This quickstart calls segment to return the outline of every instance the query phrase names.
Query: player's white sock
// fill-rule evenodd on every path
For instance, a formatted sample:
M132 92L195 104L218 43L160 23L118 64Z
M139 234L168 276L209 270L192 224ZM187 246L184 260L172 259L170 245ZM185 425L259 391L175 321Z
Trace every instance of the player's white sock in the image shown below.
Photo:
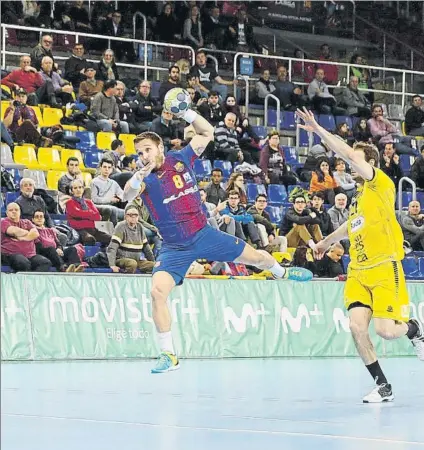
M286 273L286 269L278 264L276 261L274 264L269 270L276 278L284 278L284 277Z
M171 331L167 331L169 332L158 333L158 338L160 349L161 351L171 353L175 355L175 351L174 349L172 335Z

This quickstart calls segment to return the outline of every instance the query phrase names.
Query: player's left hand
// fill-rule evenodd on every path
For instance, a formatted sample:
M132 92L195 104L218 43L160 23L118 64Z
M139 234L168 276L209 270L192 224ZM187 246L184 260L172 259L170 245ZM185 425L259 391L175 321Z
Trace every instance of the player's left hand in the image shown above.
M323 242L325 241L323 240L319 241L321 242L316 243L312 249L313 250L314 258L317 260L321 260L329 246Z
M319 129L319 125L316 121L313 113L304 107L302 112L300 109L297 109L296 114L298 117L304 121L304 124L298 124L298 127L303 129L309 132L313 132Z

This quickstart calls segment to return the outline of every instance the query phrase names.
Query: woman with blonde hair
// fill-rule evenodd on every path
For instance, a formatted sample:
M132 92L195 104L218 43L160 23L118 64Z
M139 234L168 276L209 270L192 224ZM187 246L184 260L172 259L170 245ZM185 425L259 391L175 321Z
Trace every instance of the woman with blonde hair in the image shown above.
M101 61L98 63L98 67L97 71L98 79L105 81L110 80L119 80L119 75L117 66L115 60L115 56L113 50L108 49L103 52Z

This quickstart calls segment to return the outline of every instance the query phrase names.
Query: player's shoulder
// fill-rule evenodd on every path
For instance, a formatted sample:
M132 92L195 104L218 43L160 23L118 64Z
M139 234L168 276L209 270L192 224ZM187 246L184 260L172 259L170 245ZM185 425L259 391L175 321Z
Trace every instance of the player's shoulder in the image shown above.
M395 186L391 178L379 168L373 167L373 178L365 182L366 186L367 186L373 190L380 190L395 189Z

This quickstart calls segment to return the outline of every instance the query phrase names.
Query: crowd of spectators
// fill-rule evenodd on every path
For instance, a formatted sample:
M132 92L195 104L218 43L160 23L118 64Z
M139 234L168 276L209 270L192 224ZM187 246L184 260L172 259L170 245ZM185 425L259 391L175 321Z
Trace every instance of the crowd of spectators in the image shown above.
M185 87L192 98L193 108L215 127L214 141L205 149L204 159L229 163L233 173L225 180L223 170L215 166L209 179L201 181L200 196L210 225L251 243L257 248L280 254L283 262L290 263L289 249L296 249L292 262L310 268L316 276L335 277L346 272L340 258L349 251L349 241L344 241L333 246L322 261L314 261L310 247L347 221L349 206L360 184L348 166L329 151L324 141L311 147L304 165L289 163L278 132L274 130L261 139L239 108L240 98L228 92L238 81L221 77L213 65L209 65L204 50L197 51L194 65L184 75L179 65L170 65L167 79L160 84L158 99L152 96L149 80L139 80L134 90L128 89L121 80L115 59L133 61L136 56L125 41L112 41L112 48L104 50L99 64L88 63L84 52L94 42L76 43L62 73L54 58L52 35L45 34L30 54L20 57L20 68L4 76L0 82L10 88L14 99L6 110L2 124L15 144L30 143L37 148L53 146L55 140L41 135L33 105L44 104L69 110L77 103L83 103L96 126L94 130L128 134L152 130L163 138L166 153L181 149L193 136L193 130L162 109L163 100L169 90L176 87ZM36 191L32 178L22 178L19 185L20 196L6 207L6 218L2 218L2 262L16 271L47 271L52 267L60 271L82 271L88 265L108 267L114 272L151 273L162 244L161 236L141 199L125 204L122 199L125 182L138 167L137 155L127 156L124 143L117 138L105 154L90 185L85 184L78 158L70 157L67 162L67 172L58 181L58 210L66 215L66 229L52 221L45 200ZM424 135L424 115L421 96L415 95L405 117L406 136L388 120L381 105L373 102L372 93L357 89L372 89L371 76L367 70L353 67L348 86L337 92L330 87L338 83L338 66L329 64L303 66L302 77L310 83L305 89L289 80L287 66L276 66L276 81L272 80L272 71L265 67L255 87L255 103L261 103L267 94L272 93L280 99L282 110L289 111L306 106L321 114L343 115L357 118L355 126L350 130L347 122L339 123L334 132L342 140L350 144L361 141L374 143L380 150L380 161L375 161L397 186L403 174L400 164L400 154L416 158L411 170L411 177L420 189L424 189L424 147L418 152L416 137ZM166 3L155 24L156 39L171 42L184 42L196 49L208 44L244 51L257 48L244 8L240 9L233 24L221 25L219 7L213 6L206 17L199 17L199 7L191 2L180 2L186 6L187 19L179 25L172 11L182 5ZM107 33L112 36L123 36L122 15L107 2L96 2L89 22L81 1L53 19L66 29ZM412 250L424 250L424 224L419 203L414 201L399 219ZM268 191L270 186L281 186L289 196L280 223L273 223L269 211ZM264 189L249 203L245 182L263 185ZM97 259L84 258L84 246L98 246ZM326 62L332 61L330 48L324 43L319 59ZM355 54L351 64L362 64L361 56ZM103 229L99 224L110 224ZM30 23L25 15L24 23Z

